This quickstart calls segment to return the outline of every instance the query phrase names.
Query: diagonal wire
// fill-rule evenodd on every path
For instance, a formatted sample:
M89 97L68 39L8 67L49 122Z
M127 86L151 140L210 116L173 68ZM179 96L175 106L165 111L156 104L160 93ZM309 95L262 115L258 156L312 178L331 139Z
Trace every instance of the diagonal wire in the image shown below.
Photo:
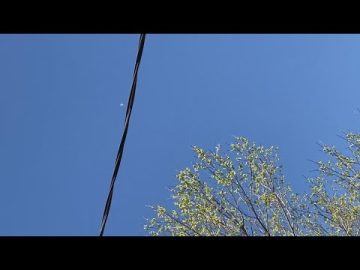
M129 97L124 125L124 129L120 145L119 146L117 155L115 163L115 167L113 173L109 191L106 203L103 214L101 226L100 231L100 236L103 236L108 217L110 210L115 183L116 179L119 169L121 161L125 143L127 135L129 124L130 119L136 91L137 79L138 71L140 64L145 41L145 34L141 34L139 39L138 52L134 69L132 85Z

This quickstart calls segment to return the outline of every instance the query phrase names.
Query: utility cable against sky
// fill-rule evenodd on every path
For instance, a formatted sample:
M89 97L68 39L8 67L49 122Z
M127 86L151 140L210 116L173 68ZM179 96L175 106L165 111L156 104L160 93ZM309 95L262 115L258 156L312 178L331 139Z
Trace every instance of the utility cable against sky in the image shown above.
M122 137L121 142L119 146L114 169L107 199L103 214L103 216L100 231L100 236L103 236L108 217L110 210L115 183L119 169L121 161L125 143L127 134L133 105L135 96L137 81L138 70L140 65L143 50L145 41L145 34L141 34L139 39L138 52L134 69L132 86L129 97L128 102L124 125L124 128Z

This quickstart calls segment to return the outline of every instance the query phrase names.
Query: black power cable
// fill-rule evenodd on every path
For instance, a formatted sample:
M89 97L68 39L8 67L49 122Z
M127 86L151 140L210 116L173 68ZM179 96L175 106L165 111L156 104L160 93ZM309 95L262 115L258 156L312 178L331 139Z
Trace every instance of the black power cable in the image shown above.
M138 70L140 65L143 50L145 41L145 34L141 34L139 39L138 52L134 69L132 86L131 89L128 101L123 133L120 145L119 146L115 164L114 172L113 173L109 191L106 203L104 210L103 215L100 231L100 236L103 236L111 205L114 188L115 183L121 161L125 143L127 134L133 105L135 96L137 81Z

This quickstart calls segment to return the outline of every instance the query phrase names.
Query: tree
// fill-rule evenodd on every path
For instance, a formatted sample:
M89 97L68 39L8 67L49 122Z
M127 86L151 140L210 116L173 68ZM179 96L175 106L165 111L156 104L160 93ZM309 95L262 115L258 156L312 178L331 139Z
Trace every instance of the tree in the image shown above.
M360 235L360 200L359 196L360 182L360 134L348 133L345 137L349 151L349 155L342 154L333 147L322 145L322 149L330 159L325 162L321 161L315 162L317 166L317 176L308 180L311 189L308 194L300 195L294 192L286 182L279 161L277 148L257 145L242 137L236 137L227 154L222 154L218 145L214 151L207 151L198 147L192 147L197 159L194 165L179 172L177 176L179 183L171 190L175 208L171 210L161 206L153 206L155 217L151 218L145 228L151 235L194 236L285 236L322 235Z

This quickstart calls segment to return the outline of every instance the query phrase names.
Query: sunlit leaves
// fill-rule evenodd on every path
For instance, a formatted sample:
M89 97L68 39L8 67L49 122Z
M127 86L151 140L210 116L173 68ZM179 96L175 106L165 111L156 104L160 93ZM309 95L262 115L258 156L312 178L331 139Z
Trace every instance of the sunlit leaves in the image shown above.
M220 145L216 146L214 151L210 151L194 146L193 150L196 157L196 161L191 168L186 168L177 174L178 184L171 190L175 208L171 211L159 206L153 208L156 213L156 217L149 220L145 228L151 235L195 236L200 235L269 235L359 235L360 222L359 218L360 160L360 136L349 132L346 137L351 154L347 155L337 151L335 147L323 146L323 150L331 160L317 162L319 176L309 179L310 187L310 192L304 196L300 196L292 191L290 187L285 182L285 178L282 172L277 153L277 148L254 144L244 137L236 137L226 154L221 152Z

